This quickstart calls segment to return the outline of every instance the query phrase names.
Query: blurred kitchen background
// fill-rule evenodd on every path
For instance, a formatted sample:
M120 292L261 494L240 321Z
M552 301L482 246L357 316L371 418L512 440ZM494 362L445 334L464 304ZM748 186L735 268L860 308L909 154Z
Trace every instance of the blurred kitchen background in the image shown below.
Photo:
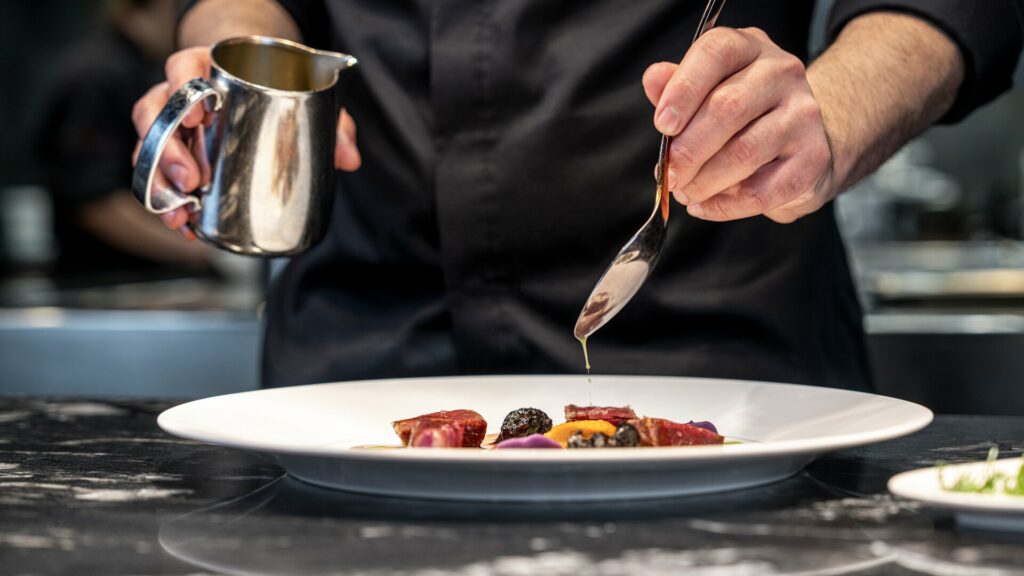
M174 235L143 232L160 229L128 195L129 159L134 138L128 114L134 99L160 76L162 58L171 47L172 0L39 0L0 4L0 206L0 394L205 396L255 387L260 341L259 312L268 277L268 264L206 249L196 242L183 250ZM859 280L879 392L925 403L940 413L1024 414L1024 90L1017 88L959 125L932 129L839 201L839 215ZM831 0L820 2L811 46L820 46L824 17ZM1024 86L1024 74L1018 69L1017 86Z

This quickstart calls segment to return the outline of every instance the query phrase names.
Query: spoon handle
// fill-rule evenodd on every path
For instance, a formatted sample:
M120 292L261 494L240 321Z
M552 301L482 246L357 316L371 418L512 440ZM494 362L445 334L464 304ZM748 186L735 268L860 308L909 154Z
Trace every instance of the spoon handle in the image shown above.
M717 20L725 4L725 0L709 0L701 19L699 23L691 44L695 43L700 36L715 26Z
M663 222L667 224L669 212L669 190L667 190L667 179L668 157L671 141L670 137L663 135L661 141L657 169L657 193L662 215ZM696 29L691 45L696 42L699 37L715 26L717 20L725 4L725 0L709 0Z

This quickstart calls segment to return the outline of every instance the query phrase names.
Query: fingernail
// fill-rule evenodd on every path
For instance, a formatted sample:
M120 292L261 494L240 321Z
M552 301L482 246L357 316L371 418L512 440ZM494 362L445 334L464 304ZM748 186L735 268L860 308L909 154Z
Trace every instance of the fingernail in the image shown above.
M700 204L696 204L686 207L689 214L695 217L701 217L704 215L704 211Z
M685 193L681 191L674 191L673 194L677 201L682 204L687 205L690 203L690 197Z
M670 169L668 172L668 184L669 190L675 190L678 183L678 180L675 174Z
M674 135L679 132L681 121L677 112L674 107L668 106L659 114L655 122L656 128L665 135Z
M183 165L174 164L169 169L169 175L172 181L180 191L184 191L187 180L187 171Z

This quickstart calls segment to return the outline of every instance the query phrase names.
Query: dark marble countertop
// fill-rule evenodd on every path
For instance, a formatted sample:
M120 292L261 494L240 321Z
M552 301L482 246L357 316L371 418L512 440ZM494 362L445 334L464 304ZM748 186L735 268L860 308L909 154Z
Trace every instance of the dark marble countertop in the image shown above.
M983 459L991 444L1015 455L1024 450L1024 417L940 417L926 430L896 441L837 453L817 461L801 474L767 486L729 493L652 501L533 505L422 502L332 492L308 486L284 476L279 468L243 452L176 439L158 430L155 416L172 404L163 402L0 398L0 574L279 574L526 575L715 574L1024 574L1024 534L960 530L950 515L891 498L884 486L894 473L935 463Z

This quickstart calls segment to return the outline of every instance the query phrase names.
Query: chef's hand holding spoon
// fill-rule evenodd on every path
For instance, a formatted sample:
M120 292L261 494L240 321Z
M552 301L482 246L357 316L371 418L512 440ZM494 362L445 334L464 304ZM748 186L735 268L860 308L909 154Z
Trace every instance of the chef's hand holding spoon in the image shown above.
M834 44L808 69L797 57L781 49L761 30L718 27L703 33L678 64L664 62L651 65L643 76L644 92L655 107L654 124L661 133L673 137L669 155L669 188L691 216L712 221L725 221L763 215L779 223L790 223L816 210L878 166L888 156L950 108L963 77L963 60L955 44L939 30L913 16L884 12L865 15L850 21Z

